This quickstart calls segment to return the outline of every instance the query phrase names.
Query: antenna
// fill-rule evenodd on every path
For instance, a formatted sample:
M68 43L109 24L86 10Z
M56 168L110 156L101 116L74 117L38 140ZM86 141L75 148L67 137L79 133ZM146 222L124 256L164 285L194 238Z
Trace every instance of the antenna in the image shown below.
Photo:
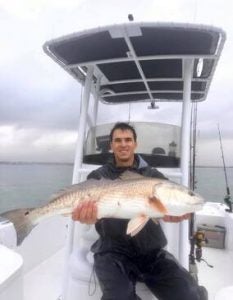
M131 120L131 103L129 101L129 109L128 120L129 124Z
M151 101L150 106L148 106L148 109L159 109L159 107L160 106L156 105L155 101Z

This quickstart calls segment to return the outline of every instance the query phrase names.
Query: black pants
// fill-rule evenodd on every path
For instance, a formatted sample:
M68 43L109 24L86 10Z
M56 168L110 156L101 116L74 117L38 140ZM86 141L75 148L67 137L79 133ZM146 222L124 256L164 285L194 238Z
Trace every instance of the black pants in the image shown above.
M146 285L157 298L161 300L200 300L198 285L188 272L176 260L171 254L164 250L160 250L145 256L128 257L121 254L109 252L101 254L95 254L95 260L94 267L103 293L102 300L132 300L141 299L136 295L135 288L136 281L144 282Z

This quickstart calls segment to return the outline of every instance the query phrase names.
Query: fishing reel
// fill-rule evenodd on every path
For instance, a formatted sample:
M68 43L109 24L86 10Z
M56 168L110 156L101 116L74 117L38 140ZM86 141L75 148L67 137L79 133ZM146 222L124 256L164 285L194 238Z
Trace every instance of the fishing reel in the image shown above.
M194 264L196 260L198 262L204 261L209 267L213 268L213 266L209 264L206 260L202 258L202 247L208 243L208 240L205 235L205 231L201 230L199 230L195 232L191 240L191 255L190 255L192 259L191 260ZM195 256L194 254L195 252Z
M228 194L224 197L224 201L225 203L228 207L228 209L226 209L226 211L232 213L233 211L232 212L232 207L233 201L232 203L230 194Z
M208 244L208 240L205 236L205 232L200 230L198 230L194 235L195 247L196 245L195 252L195 257L196 261L200 262L202 259L202 248L207 242Z

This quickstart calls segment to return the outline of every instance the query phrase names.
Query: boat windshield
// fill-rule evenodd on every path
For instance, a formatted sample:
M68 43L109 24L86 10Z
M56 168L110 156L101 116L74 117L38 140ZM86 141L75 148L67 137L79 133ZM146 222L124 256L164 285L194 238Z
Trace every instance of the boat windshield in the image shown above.
M136 130L138 143L137 152L147 161L149 165L156 167L179 167L180 161L180 127L175 125L156 123L136 122L138 123L131 123ZM112 158L109 139L109 134L114 124L109 124L99 125L95 127L91 127L88 132L86 142L84 148L84 163L102 165Z

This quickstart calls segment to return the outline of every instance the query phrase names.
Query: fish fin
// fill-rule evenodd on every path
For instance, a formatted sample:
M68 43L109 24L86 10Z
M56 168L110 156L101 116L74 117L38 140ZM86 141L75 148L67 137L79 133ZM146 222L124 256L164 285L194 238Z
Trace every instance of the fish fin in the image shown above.
M56 201L57 201L57 199L61 198L66 194L68 194L74 192L78 189L78 184L74 184L63 188L56 192L52 194L48 200L48 203L52 203Z
M21 245L23 241L25 238L37 224L33 223L30 217L30 211L31 213L32 209L17 209L15 210L14 210L1 214L1 216L7 219L14 224L17 236L17 246Z
M149 198L149 203L152 208L157 212L159 212L163 214L166 214L167 213L167 209L166 208L160 200L154 196L150 197Z
M126 233L132 236L134 236L141 231L141 230L145 225L148 222L149 218L149 217L144 215L140 215L130 220L127 227L127 231Z
M119 179L124 180L132 180L145 179L145 176L142 175L132 171L127 170L123 172L119 177Z

